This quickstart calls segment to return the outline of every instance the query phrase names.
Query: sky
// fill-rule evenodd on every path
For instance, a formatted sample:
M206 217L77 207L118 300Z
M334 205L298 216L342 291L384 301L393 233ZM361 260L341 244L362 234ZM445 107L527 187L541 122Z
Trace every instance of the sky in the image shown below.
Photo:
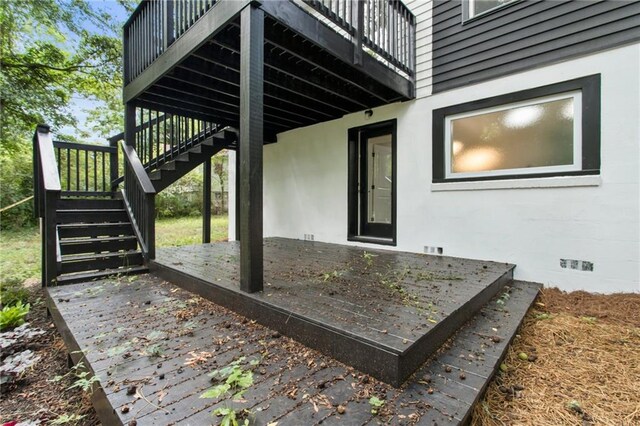
M86 121L88 116L87 111L92 109L99 105L96 101L78 96L74 96L71 101L70 108L72 115L76 117L78 123L77 127L81 130L89 131ZM114 20L123 24L128 19L129 15L123 7L118 4L115 0L90 0L95 8L105 12L112 16ZM81 138L76 128L66 126L60 129L60 133L74 135L87 142L107 143L106 141L98 137L88 138ZM95 30L91 24L84 27L88 30Z

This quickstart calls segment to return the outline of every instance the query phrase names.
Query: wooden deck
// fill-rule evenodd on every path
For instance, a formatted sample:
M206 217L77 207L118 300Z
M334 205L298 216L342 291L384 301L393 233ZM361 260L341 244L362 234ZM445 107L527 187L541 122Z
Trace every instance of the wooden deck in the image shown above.
M150 275L47 288L47 305L75 363L81 361L101 380L92 398L103 425L129 424L146 425L195 425L218 424L221 420L210 415L215 408L228 406L250 410L254 425L262 425L277 421L279 426L298 425L459 424L468 420L473 406L487 385L525 313L537 294L538 285L519 282L504 290L510 297L503 297L504 304L491 301L442 349L399 389L388 386L236 314ZM254 368L254 381L241 402L198 397L213 384L206 374L241 357L260 361ZM374 395L386 401L384 408L378 416L372 416L368 398ZM346 409L341 415L338 411L339 404Z
M239 290L239 243L231 242L159 249L150 269L160 276L208 299L235 311L394 386L398 386L409 376L463 324L512 279L513 265L491 262L381 250L365 250L358 247L277 238L264 240L265 292L248 294Z

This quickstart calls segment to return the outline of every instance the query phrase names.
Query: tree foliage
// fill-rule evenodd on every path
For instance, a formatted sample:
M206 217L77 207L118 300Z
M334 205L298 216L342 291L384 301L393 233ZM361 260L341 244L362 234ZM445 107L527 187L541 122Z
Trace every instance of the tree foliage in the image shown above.
M89 99L101 105L97 111L89 114L93 129L103 138L122 129L121 96L122 81L121 22L113 19L110 13L118 7L133 10L134 0L120 0L116 3L96 2L89 0L0 0L0 94L1 98L0 149L0 165L2 172L0 183L0 205L5 206L30 195L31 182L30 163L31 138L37 124L46 122L56 131L65 126L76 127L78 123L70 108L72 98ZM2 215L2 227L12 220L12 215L24 216L26 205L20 210ZM99 8L109 4L110 10Z

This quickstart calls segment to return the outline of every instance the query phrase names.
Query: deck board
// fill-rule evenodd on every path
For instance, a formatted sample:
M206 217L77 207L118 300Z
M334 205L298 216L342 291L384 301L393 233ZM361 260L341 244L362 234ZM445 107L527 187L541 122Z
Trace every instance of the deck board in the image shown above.
M367 249L351 246L277 238L267 238L264 247L264 292L250 294L241 293L239 287L239 242L229 242L158 249L151 269L159 275L226 307L253 318L336 358L397 386L416 368L456 329L511 279L514 266L510 264L385 250ZM337 348L351 343L357 344L347 351Z
M251 410L256 424L263 425L276 420L279 425L320 424L326 425L401 424L455 424L468 418L470 410L488 383L488 379L497 367L526 310L535 297L538 286L517 282L511 290L511 296L502 307L491 301L483 309L483 315L478 315L460 330L447 347L435 354L403 387L396 389L359 372L254 322L150 275L144 275L133 281L123 278L47 289L47 304L54 320L70 350L75 361L82 360L100 379L100 385L93 398L103 424L125 424L135 419L138 425L164 425L173 422L179 425L204 425L219 422L211 413L215 408L230 405ZM255 372L255 381L245 395L245 402L203 399L198 396L212 384L206 373L229 364L241 356L262 358ZM381 416L371 416L368 394L376 394L386 399L390 410ZM212 352L212 357L194 366L185 365L191 352ZM165 347L161 357L149 357L143 353L150 345L159 341ZM131 343L127 351L109 356L109 349L127 340ZM113 336L96 340L93 325L98 319L101 324L101 332L106 330ZM487 330L498 329L503 339L496 344L488 338ZM127 393L127 388L134 384L148 401ZM158 341L146 341L151 330L164 333ZM153 309L145 309L145 302L154 294L158 297ZM101 286L102 303L95 302L95 289ZM336 410L337 405L345 405L347 412L340 416ZM421 379L428 373L433 380L427 386ZM459 368L467 373L466 381L459 380ZM445 373L444 365L454 365L453 373ZM187 304L189 309L177 310L173 306ZM476 352L485 352L486 356L468 357ZM297 390L294 399L287 395L293 388ZM94 312L102 312L103 318L95 317ZM121 411L124 405L130 409L126 414ZM435 391L427 394L428 386Z

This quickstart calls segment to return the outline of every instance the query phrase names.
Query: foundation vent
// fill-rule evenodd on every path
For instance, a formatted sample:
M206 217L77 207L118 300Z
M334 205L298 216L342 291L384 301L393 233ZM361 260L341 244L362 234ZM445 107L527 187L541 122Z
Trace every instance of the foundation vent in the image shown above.
M304 240L307 241L314 241L314 234L304 234Z
M593 272L594 268L593 262L586 261L582 260L564 259L560 259L560 267L564 269L570 269L582 271Z
M443 249L442 247L428 246L424 246L424 252L425 254L436 255L442 255L443 253Z

